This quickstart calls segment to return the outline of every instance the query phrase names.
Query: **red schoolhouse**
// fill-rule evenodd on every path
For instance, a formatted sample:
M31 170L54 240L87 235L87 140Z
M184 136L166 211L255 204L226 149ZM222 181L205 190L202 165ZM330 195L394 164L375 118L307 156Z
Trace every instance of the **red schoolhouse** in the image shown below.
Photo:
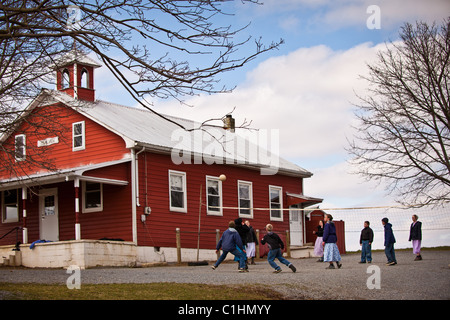
M172 116L161 117L148 110L133 108L95 99L94 70L101 66L79 51L73 50L56 68L57 90L44 89L28 106L22 115L22 120L9 132L1 137L0 143L4 151L0 155L0 200L1 206L0 237L17 227L16 232L12 232L0 240L0 246L15 245L17 235L21 244L22 264L29 266L65 266L78 263L64 253L52 253L52 257L61 254L65 257L46 265L43 251L62 243L74 245L83 243L84 248L76 254L84 257L85 267L96 265L121 265L106 259L87 263L86 256L105 255L109 249L102 244L114 245L120 239L128 246L131 257L123 258L142 262L161 259L161 250L165 251L165 261L173 260L172 249L176 248L176 228L181 229L181 245L187 257L190 249L214 252L216 241L216 230L225 231L229 221L241 217L263 233L266 224L270 222L285 241L286 230L290 230L290 244L301 246L305 240L303 211L297 210L323 201L303 194L304 179L313 176L310 172L282 158L278 158L276 174L261 174L264 165L241 156L240 161L229 161L203 153L207 141L200 141L201 148L184 149L183 160L177 158L183 151L173 151L186 143L173 135L181 123L186 128L194 128L194 121ZM33 119L46 119L59 124L53 129L33 125ZM41 251L40 257L26 258L24 253ZM228 128L210 127L217 132L232 134ZM36 244L33 250L27 248L38 239L52 242ZM198 145L196 141L202 134L192 134L192 143ZM86 250L88 243L95 249Z

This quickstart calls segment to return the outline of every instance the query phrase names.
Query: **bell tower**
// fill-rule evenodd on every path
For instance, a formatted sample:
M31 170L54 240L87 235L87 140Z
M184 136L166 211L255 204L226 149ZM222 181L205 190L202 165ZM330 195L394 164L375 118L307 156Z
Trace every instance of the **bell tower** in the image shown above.
M79 50L74 48L60 59L55 67L56 73L56 90L64 92L77 99L89 101L95 101L94 73L94 69L102 66Z

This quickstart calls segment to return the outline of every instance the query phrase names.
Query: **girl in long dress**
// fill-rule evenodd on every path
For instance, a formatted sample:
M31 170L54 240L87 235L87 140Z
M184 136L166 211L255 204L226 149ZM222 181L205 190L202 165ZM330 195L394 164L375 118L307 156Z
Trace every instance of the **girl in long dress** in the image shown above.
M341 257L336 243L337 241L336 228L333 222L333 218L330 214L326 214L324 219L325 223L323 236L324 254L324 261L331 264L325 269L335 269L333 262L336 262L337 267L340 268L342 267L341 261Z
M314 234L317 236L314 247L314 255L318 257L320 258L316 261L319 262L323 262L323 254L324 252L322 243L323 241L323 231L324 223L322 219L321 221L320 219L319 224L317 227L317 231L313 231L313 235Z

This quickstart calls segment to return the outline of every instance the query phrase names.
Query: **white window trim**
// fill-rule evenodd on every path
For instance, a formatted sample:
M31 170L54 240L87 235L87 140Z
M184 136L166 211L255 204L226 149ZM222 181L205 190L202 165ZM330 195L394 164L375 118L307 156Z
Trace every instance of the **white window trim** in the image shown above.
M15 135L14 144L14 155L16 162L25 161L26 159L26 135L24 134L17 134L19 135ZM23 147L22 145L23 151L23 157L19 158L17 156L17 139L18 137L22 137L23 139Z
M284 214L283 205L283 188L279 186L269 185L269 209L270 221L283 221ZM277 189L279 190L280 208L280 218L276 217L272 217L271 200L271 189Z
M2 191L1 194L1 215L2 223L15 223L19 222L19 215L20 217L19 208L19 193L17 189L12 189L8 191L15 190L17 193L17 219L6 219L6 211L5 213L6 206L5 199L4 195L7 190Z
M72 124L72 150L75 151L84 150L85 148L85 127L85 121L81 121L73 123ZM78 124L82 124L82 145L78 147L75 147L74 144L75 139L74 130L75 125L77 125Z
M168 174L169 184L169 205L170 211L187 213L187 179L186 172L177 171L173 170L169 170ZM182 176L183 180L183 199L184 207L182 208L176 207L172 207L171 190L170 177L172 174Z
M220 177L210 176L207 175L206 178L206 191L206 203L207 213L208 215L223 216L223 207L222 209L223 203L222 185L222 181L218 178ZM207 209L209 208L208 203L208 180L211 180L218 181L219 191L219 207L220 205L219 211L214 211Z
M100 183L100 200L101 204L100 207L92 208L86 208L86 181L82 181L82 213L86 213L99 212L103 211L103 183Z
M238 197L239 217L244 218L253 219L253 187L252 182L249 181L239 180L237 185L238 189ZM250 188L249 192L250 208L250 213L249 215L243 214L241 214L240 200L239 193L239 189L241 184L244 185L248 185ZM244 209L248 209L246 208L241 208Z

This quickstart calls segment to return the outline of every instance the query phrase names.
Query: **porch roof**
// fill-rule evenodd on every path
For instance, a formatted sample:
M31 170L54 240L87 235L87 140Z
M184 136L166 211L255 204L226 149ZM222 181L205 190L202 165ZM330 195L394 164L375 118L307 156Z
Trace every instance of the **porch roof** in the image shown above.
M122 163L131 161L131 159L124 159L120 160L88 165L84 166L64 169L53 172L39 173L28 176L16 177L2 182L0 186L0 191L9 189L25 187L29 187L37 185L56 183L66 181L72 181L77 178L82 181L98 182L108 184L121 186L128 185L129 182L125 180L110 179L84 175L85 172L90 170L102 168Z
M323 199L306 196L302 194L300 194L286 193L287 199L287 203L290 207L290 205L301 204L303 208L316 204L320 203L324 200Z

